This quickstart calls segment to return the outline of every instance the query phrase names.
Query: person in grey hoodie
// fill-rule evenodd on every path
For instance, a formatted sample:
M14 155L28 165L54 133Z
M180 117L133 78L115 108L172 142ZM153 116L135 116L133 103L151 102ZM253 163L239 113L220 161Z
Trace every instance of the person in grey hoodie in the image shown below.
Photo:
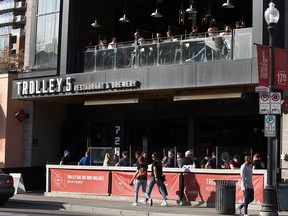
M241 204L238 208L240 214L241 214L241 210L244 206L244 216L247 216L248 214L248 206L254 199L254 189L252 179L252 159L250 155L246 155L245 158L245 163L241 165L240 171L241 179L241 190L243 191L244 195L244 203Z

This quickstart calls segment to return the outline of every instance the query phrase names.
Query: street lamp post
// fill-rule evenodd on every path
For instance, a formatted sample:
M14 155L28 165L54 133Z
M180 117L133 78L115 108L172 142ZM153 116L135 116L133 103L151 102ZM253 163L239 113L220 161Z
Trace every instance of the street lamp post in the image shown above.
M260 213L261 216L276 216L278 215L276 199L276 192L275 188L273 184L273 170L272 166L273 148L273 137L269 136L267 142L267 183L264 188L263 192L264 198L262 206ZM274 33L276 25L279 20L280 16L279 11L275 7L275 5L272 0L269 4L269 8L265 11L264 16L268 26L267 31L268 29L269 35L270 58L270 67L269 88L269 93L273 92L274 88ZM270 106L271 108L271 101Z

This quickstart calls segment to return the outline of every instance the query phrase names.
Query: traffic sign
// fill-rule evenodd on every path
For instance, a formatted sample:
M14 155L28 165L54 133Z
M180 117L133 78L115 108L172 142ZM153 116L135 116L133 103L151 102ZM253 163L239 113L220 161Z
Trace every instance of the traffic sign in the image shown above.
M270 94L268 93L260 93L259 96L259 113L262 114L270 114Z
M271 92L270 97L271 95L270 103L271 101L270 112L272 114L281 114L281 93L277 92Z
M269 87L262 86L259 86L255 87L255 92L258 93L262 93L267 92L265 93L269 92Z
M259 96L259 113L262 114L281 114L281 93L279 92L272 92L268 93L264 92L266 93L260 93Z
M265 137L275 137L276 135L276 116L274 115L265 115L265 120L264 118L265 124L265 129L264 133Z

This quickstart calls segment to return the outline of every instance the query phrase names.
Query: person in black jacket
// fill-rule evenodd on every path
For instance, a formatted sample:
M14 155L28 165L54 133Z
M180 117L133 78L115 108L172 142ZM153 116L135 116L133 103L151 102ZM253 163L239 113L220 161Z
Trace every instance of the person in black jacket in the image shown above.
M60 165L69 165L70 159L69 160L70 154L69 150L65 150L64 152L64 156L61 158Z
M183 158L182 167L189 165L193 165L195 166L194 160L193 159L193 155L191 151L189 150L185 152L185 157Z
M265 165L263 161L262 161L259 153L257 153L253 155L253 158L252 169L265 169Z

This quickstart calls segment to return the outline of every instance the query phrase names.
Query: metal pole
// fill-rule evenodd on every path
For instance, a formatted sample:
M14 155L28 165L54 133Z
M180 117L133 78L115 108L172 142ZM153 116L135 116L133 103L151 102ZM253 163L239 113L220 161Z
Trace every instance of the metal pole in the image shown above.
M263 202L262 207L260 213L261 216L278 216L277 206L276 199L276 191L272 181L273 177L273 168L272 164L273 150L273 137L268 137L267 144L267 184L264 188L263 193ZM274 34L276 23L270 23L267 28L269 33L270 61L270 68L269 87L269 93L270 93L274 91ZM271 106L271 99L270 101L270 108Z

